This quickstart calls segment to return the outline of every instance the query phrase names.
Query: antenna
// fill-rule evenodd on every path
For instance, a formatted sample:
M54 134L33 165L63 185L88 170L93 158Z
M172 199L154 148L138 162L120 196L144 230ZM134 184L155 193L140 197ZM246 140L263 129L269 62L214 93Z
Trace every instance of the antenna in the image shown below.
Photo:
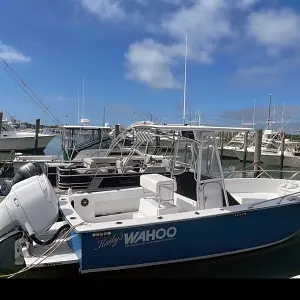
M270 112L271 108L271 102L272 96L273 95L269 94L269 100L268 113L267 128L268 129L270 129L270 116L271 110Z
M104 105L103 118L103 126L105 126L106 112L106 108Z
M254 99L254 103L253 116L253 131L255 128L255 120L256 106L256 99Z
M82 98L82 118L84 118L84 77L83 79L83 83Z
M184 71L184 86L183 103L183 124L185 124L186 108L186 76L187 60L187 35L186 33L185 40L185 54Z
M285 107L286 103L284 103L283 106L282 117L282 121L281 119L282 123L282 128L284 123L284 119Z
M80 124L80 91L79 82L78 85L78 97L77 101L78 99L78 105L77 103L78 109L78 124Z

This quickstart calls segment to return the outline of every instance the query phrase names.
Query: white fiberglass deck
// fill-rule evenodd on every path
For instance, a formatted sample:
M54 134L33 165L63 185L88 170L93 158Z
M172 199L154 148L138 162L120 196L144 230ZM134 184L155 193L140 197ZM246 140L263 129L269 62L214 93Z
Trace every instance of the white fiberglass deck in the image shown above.
M223 214L236 213L249 208L250 205L256 202L255 208L266 207L276 205L278 201L262 202L266 200L279 198L284 195L299 192L299 183L295 181L291 181L295 186L291 189L279 188L287 181L279 179L229 179L225 181L226 183L226 188L238 203L232 206L224 207L222 193L216 193L216 188L215 181L210 188L206 187L206 197L209 198L209 207L205 207L205 209L197 210L196 201L180 195L174 191L170 197L170 201L161 202L160 215L158 212L158 204L155 197L155 189L158 189L156 183L151 187L147 182L141 187L127 189L106 191L91 193L84 193L60 196L60 207L68 222L74 226L78 226L75 231L82 232L90 232L100 230L112 229L143 225L154 224L172 221L176 221ZM159 175L165 178L165 182L171 183L172 179ZM281 203L290 203L288 199L284 199ZM87 225L78 225L85 221ZM159 214L162 218L157 218ZM146 177L150 175L142 175Z
M286 194L285 190L281 186L287 181L283 179L276 179L266 178L262 179L256 178L237 178L235 179L225 179L225 185L227 190L240 204L253 203L266 200L272 199ZM289 193L294 192L300 191L299 186L297 184L298 190L290 190Z

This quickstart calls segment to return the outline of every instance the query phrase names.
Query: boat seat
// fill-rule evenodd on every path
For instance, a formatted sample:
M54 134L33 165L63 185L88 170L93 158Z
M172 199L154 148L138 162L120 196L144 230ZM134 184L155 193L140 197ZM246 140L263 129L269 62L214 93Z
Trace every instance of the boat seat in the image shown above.
M143 196L140 200L139 209L139 213L144 216L149 217L174 213L178 213L178 207L174 203L174 194L177 189L177 184L175 180L158 174L149 174L145 175L141 175L140 180L140 184L144 190L154 193L154 196L148 197Z
M158 174L147 174L145 175L141 175L140 180L140 186L147 190L154 193L161 198L161 199L166 200L174 199L174 193L177 189L177 184L175 180L171 178Z
M86 157L82 159L84 167L89 168L95 168L100 167L104 165L105 166L114 164L115 165L117 158L115 157Z
M172 214L180 212L177 206L169 201L166 201L159 203L156 198L148 197L150 198L142 198L140 199L139 210L139 217L143 216L148 217L154 217L160 215Z

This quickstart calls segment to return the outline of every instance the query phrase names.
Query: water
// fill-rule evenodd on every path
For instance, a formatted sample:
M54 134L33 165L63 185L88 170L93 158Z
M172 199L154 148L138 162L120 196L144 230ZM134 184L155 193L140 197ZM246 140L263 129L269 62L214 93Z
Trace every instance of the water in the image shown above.
M147 268L124 271L116 273L112 272L85 274L87 275L79 275L77 266L67 266L58 268L37 269L21 274L17 277L60 277L62 278L78 276L92 278L98 278L122 276L129 277L183 277L206 278L289 278L300 274L300 235L296 235L293 239L279 245L252 252L220 258L216 258L204 261L200 261ZM12 238L1 244L0 245L0 274L6 274L14 272L25 266L14 266L14 254L12 250L14 247L14 239ZM44 154L52 155L60 154L60 140L57 136L49 145ZM233 167L237 170L242 169L242 164L235 160L223 160L223 168L225 171Z

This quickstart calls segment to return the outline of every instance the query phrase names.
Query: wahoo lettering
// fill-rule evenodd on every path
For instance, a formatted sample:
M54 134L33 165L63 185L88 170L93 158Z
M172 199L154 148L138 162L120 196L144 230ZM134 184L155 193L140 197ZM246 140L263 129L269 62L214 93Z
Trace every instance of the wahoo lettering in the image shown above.
M125 245L141 243L149 242L157 240L162 240L174 238L177 232L177 231L176 227L171 227L166 230L166 229L162 228L155 230L155 229L143 231L140 231L128 234L129 233L124 234Z
M146 230L144 231L140 231L128 233L122 233L117 235L115 234L109 237L105 237L99 240L98 241L95 250L99 250L102 248L111 247L115 247L119 242L124 240L125 247L153 243L171 240L175 238L177 231L176 227L170 227L167 229L163 228Z

